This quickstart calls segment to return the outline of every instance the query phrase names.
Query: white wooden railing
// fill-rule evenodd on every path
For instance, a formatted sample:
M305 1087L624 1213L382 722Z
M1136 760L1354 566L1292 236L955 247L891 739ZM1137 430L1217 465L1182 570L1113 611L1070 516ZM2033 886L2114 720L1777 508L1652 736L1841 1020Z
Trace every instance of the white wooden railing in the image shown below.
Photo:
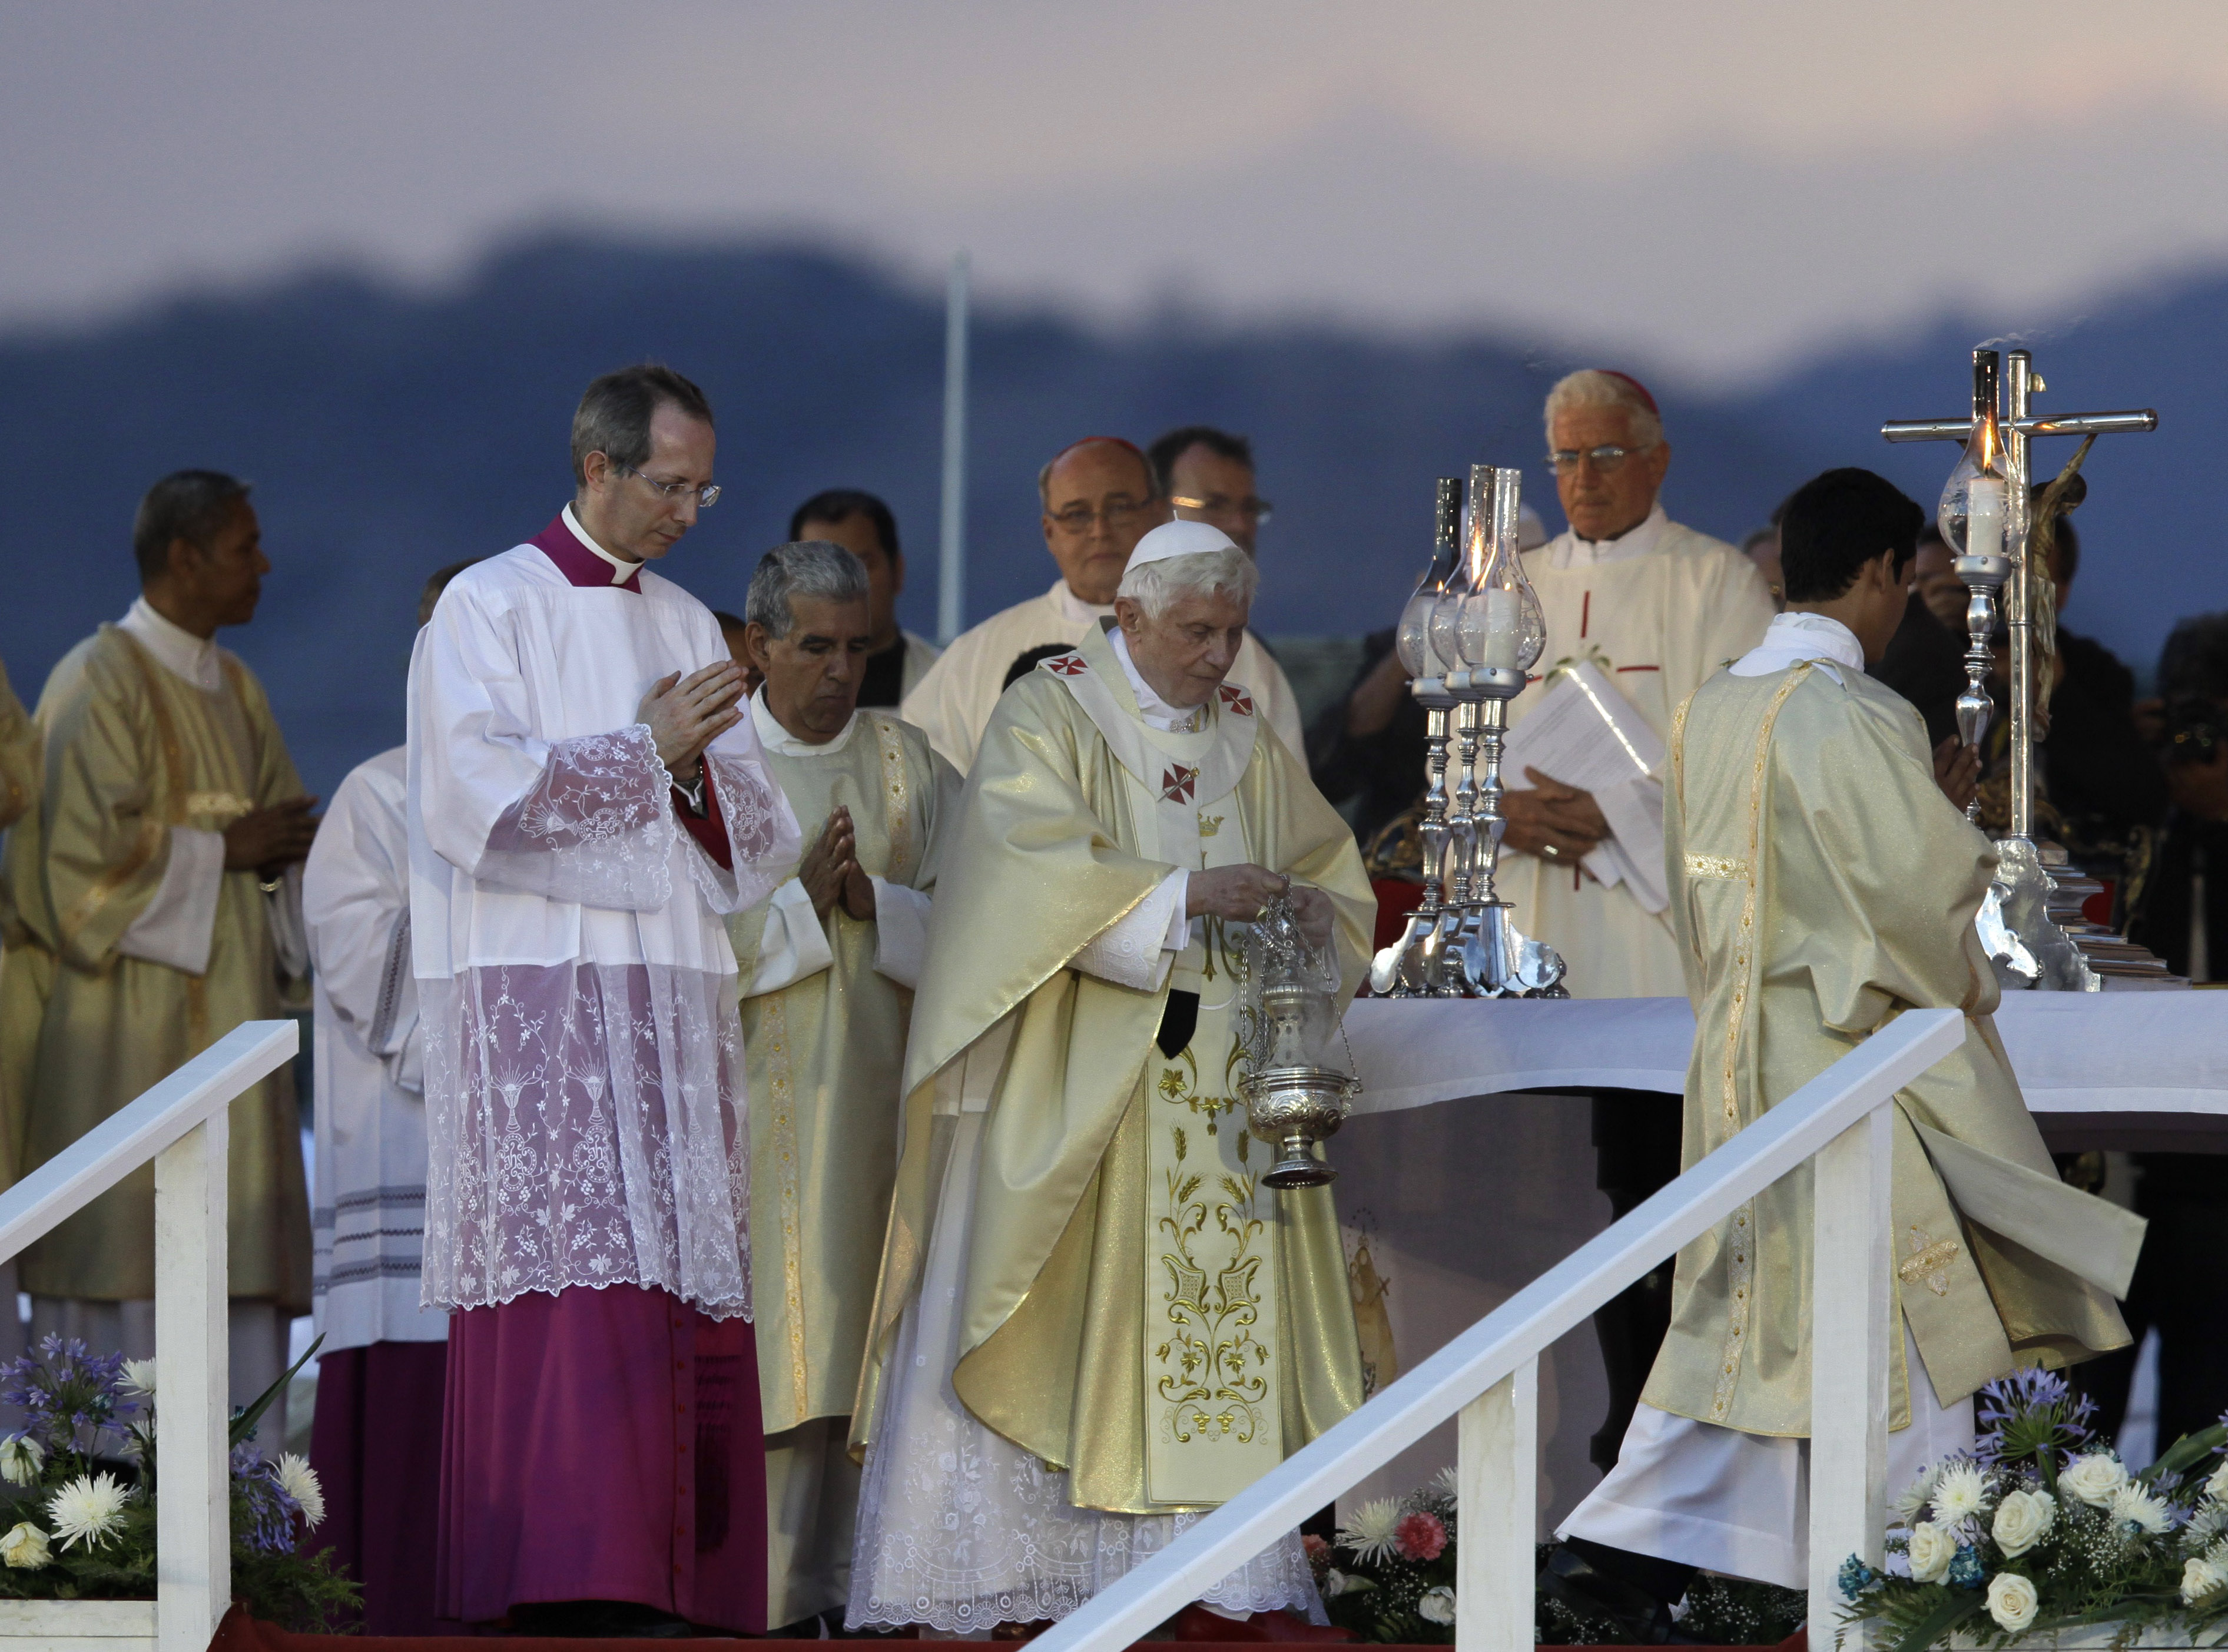
M1816 1159L1811 1413L1816 1420L1809 1464L1809 1615L1814 1648L1830 1649L1840 1604L1835 1573L1853 1553L1878 1566L1883 1550L1890 1322L1892 1095L1962 1043L1964 1017L1945 1009L1908 1011L1359 1409L1040 1637L1032 1652L1118 1652L1443 1422L1459 1413L1457 1643L1465 1652L1529 1652L1533 1646L1539 1355L1665 1258L1807 1161Z
M14 1603L0 1617L0 1642L96 1647L117 1652L136 1646L158 1647L160 1652L205 1652L230 1599L227 1196L228 1108L243 1091L295 1057L300 1032L292 1020L243 1023L0 1195L0 1262L16 1255L151 1159L155 1167L155 1302L157 1410L157 1598L151 1610L129 1602Z

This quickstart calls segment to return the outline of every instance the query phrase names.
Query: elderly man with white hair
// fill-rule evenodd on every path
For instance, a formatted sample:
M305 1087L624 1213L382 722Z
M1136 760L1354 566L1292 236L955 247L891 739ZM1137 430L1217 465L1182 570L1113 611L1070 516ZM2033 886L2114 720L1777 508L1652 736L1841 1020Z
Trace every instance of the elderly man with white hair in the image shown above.
M1521 724L1569 668L1588 662L1599 669L1640 720L1668 743L1673 712L1707 676L1757 645L1775 607L1763 576L1737 548L1668 520L1659 496L1671 454L1655 400L1636 380L1618 372L1584 369L1558 381L1545 403L1546 432L1567 531L1524 557L1524 567L1541 601L1549 644L1541 678L1511 704L1511 726ZM1548 940L1568 963L1567 987L1575 996L1675 996L1686 992L1660 874L1603 881L1597 873L1610 861L1581 864L1604 838L1646 845L1638 859L1660 858L1663 800L1660 776L1634 778L1597 796L1533 772L1531 789L1511 790L1503 804L1508 823L1499 887L1523 932Z
M1361 978L1373 906L1354 839L1232 673L1258 576L1251 561L1218 528L1175 522L1140 539L1115 592L1114 613L1009 688L988 722L939 877L906 1061L903 1148L853 1434L866 1454L848 1622L854 1627L926 1624L948 1634L1060 1618L1170 1540L1179 1518L1225 1502L1360 1403L1362 1369L1330 1188L1271 1192L1236 1097L1234 975L1247 925L1284 894L1303 929L1334 942L1346 993ZM1261 1614L1237 1639L1328 1636L1296 1532L1205 1592L1206 1607L1230 1617ZM1190 1633L1232 1638L1194 1607Z

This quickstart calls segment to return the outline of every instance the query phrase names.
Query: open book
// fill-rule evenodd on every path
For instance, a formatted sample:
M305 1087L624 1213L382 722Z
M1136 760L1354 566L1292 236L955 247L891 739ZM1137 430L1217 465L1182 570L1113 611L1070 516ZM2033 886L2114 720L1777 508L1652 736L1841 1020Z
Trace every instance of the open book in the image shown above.
M1530 714L1504 738L1503 783L1510 791L1527 787L1527 768L1592 794L1614 834L1586 855L1583 865L1605 887L1625 882L1645 911L1661 912L1667 906L1660 773L1667 752L1660 738L1597 666L1583 662L1559 671Z

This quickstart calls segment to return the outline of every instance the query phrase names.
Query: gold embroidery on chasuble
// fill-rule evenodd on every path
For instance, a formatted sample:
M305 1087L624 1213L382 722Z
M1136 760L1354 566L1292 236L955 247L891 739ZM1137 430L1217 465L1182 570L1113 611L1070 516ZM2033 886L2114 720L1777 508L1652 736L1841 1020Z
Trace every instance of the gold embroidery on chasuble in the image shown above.
M1754 1045L1751 1028L1757 986L1755 923L1758 898L1762 815L1766 801L1765 777L1771 733L1786 700L1812 669L1807 661L1791 670L1770 702L1758 728L1752 755L1746 822L1747 854L1738 876L1745 887L1732 962L1733 982L1722 1061L1722 1123L1728 1137L1741 1128L1738 1092L1738 1062L1744 1042ZM1712 1421L1721 1421L1731 1412L1753 1309L1756 1207L1751 1200L1733 1213L1727 1242L1730 1314L1713 1396ZM1675 720L1675 733L1683 737L1685 705Z
M802 1419L811 1414L804 1317L798 1151L795 1094L785 1005L781 993L766 994L759 1028L768 1076L767 1098L778 1190L783 1293L795 1416Z
M1278 1369L1279 1307L1276 1197L1263 1186L1236 1081L1245 1070L1236 999L1243 975L1242 926L1208 920L1173 963L1168 987L1199 995L1197 1021L1188 1046L1171 1059L1153 1049L1142 1100L1148 1111L1145 1314L1140 1354L1147 1405L1146 1492L1155 1504L1195 1507L1224 1502L1284 1458ZM1172 733L1147 727L1127 695L1079 653L1047 662L1102 734L1120 766L1142 855L1189 870L1240 863L1251 857L1235 790L1252 757L1257 713L1250 695L1224 684L1200 729Z
M909 811L910 791L903 745L896 720L871 716L878 742L889 846L888 865L883 875L891 883L908 883L912 866L913 836Z
M1907 1235L1908 1255L1897 1265L1898 1278L1907 1286L1924 1284L1939 1297L1949 1295L1948 1272L1951 1265L1962 1253L1962 1245L1956 1240L1934 1241L1926 1232L1914 1224L1909 1226Z
M1688 853L1684 857L1684 869L1687 876L1743 881L1746 876L1745 864L1735 858Z

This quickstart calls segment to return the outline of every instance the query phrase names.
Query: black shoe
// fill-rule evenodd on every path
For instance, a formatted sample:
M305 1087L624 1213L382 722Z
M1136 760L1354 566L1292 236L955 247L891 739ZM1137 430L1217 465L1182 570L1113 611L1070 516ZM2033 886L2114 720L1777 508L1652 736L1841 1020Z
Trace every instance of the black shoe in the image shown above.
M1637 1643L1654 1645L1672 1642L1675 1632L1668 1605L1642 1590L1601 1571L1565 1546L1559 1543L1551 1549L1537 1571L1537 1588L1579 1617L1605 1621L1621 1630Z
M637 1603L600 1600L523 1604L514 1606L509 1617L511 1634L555 1638L694 1638L704 1633L678 1616Z

